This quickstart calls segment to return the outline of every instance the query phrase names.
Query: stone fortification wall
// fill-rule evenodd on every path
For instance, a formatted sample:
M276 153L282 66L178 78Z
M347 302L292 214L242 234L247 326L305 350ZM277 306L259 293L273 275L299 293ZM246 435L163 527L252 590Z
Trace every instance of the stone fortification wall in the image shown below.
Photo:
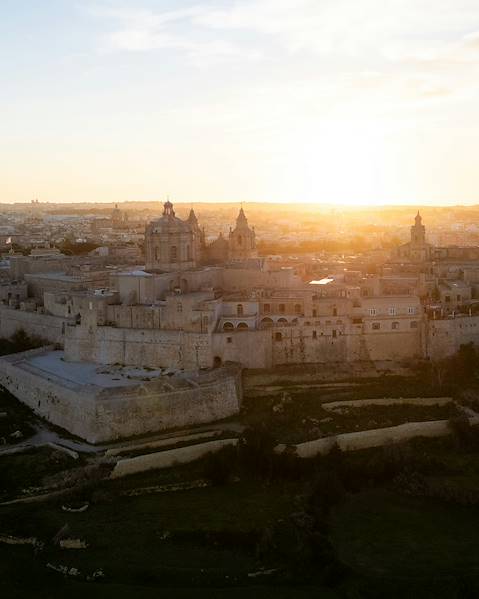
M66 318L61 318L31 311L26 311L10 308L6 306L0 306L0 337L7 338L14 334L18 330L23 329L27 334L37 336L49 342L63 345L64 339L64 331L69 320Z
M419 357L423 357L424 353L422 342L422 333L420 328L410 332L396 331L374 332L366 332L361 335L361 350L367 354L368 359L375 361L382 360L390 360L395 361ZM349 359L361 359L358 354L354 353Z
M197 382L176 390L164 391L158 382L152 381L128 387L99 388L93 385L80 385L34 367L27 361L30 356L39 355L45 351L41 349L0 358L0 384L41 417L92 443L104 442L174 428L206 423L232 416L239 412L241 399L241 369L233 366L216 370L216 381Z
M100 397L97 403L96 416L102 424L102 441L134 436L168 429L208 423L238 414L241 404L240 370L227 376L218 375L216 382L197 385L199 386L169 392L155 393L153 389L149 392L148 384L143 385L138 392L130 395L118 395L115 390L111 392L112 397L108 399Z
M53 348L40 348L35 350L7 356L0 359L0 384L27 406L36 414L50 422L65 429L74 434L93 442L100 436L100 431L97 425L96 418L95 395L88 385L82 386L61 379L52 374L45 375L28 366L28 358L43 354Z
M117 478L148 470L168 468L181 464L189 463L203 457L209 453L215 452L227 446L234 446L238 444L238 439L237 438L225 439L215 440L185 447L176 448L169 450L119 460L115 466L110 476L112 478Z
M479 346L479 316L474 316L470 317L457 317L453 319L435 320L429 321L428 325L427 348L427 355L432 359L441 359L452 355L459 350L460 346L471 342Z
M365 360L377 361L384 360L400 360L422 356L422 336L420 330L415 330L411 332L392 331L384 332L365 332L352 326L338 325L329 327L323 330L319 327L278 327L270 330L272 337L272 355L273 365L332 362L337 362ZM280 339L275 336L281 335Z
M230 333L217 333L212 336L212 355L220 357L223 362L231 361L240 363L247 368L270 368L272 365L272 343L270 330L261 330L259 331L245 331Z
M67 327L65 341L65 351L66 359L70 361L87 361L102 364L116 364L145 366L153 368L161 367L193 369L198 367L205 368L212 366L213 360L210 344L210 336L206 334L189 333L181 331L170 331L154 329L135 329L111 327L94 327L78 326L76 327Z

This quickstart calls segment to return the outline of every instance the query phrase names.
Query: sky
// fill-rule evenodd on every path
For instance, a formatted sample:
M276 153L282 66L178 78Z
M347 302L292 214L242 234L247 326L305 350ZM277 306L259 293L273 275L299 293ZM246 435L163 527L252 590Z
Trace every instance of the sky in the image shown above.
M479 0L109 0L0 0L0 202L47 201L53 202L161 200L168 195L176 202L225 201L306 202L332 204L479 204Z

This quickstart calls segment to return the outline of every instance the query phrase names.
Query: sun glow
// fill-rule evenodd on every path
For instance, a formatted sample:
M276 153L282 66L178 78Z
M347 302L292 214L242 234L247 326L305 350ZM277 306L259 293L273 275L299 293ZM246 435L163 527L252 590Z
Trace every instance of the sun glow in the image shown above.
M382 203L385 183L387 147L386 133L383 127L371 121L362 121L354 119L328 121L320 124L313 129L303 133L302 139L294 139L291 149L291 169L292 185L296 187L296 192L290 191L297 197L303 198L305 202L334 203L353 205Z

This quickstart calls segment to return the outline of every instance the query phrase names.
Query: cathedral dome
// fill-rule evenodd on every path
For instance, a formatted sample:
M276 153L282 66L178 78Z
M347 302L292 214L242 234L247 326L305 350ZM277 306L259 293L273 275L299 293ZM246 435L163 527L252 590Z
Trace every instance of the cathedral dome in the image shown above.
M151 222L147 225L145 233L145 248L146 270L150 272L168 272L185 270L195 268L198 258L197 233L192 224L176 217L172 202L167 201L164 205L163 215L158 219Z
M159 219L152 221L149 225L149 232L156 234L161 234L189 232L191 231L191 225L186 221L179 219L176 215L171 202L167 201L164 205L163 215Z

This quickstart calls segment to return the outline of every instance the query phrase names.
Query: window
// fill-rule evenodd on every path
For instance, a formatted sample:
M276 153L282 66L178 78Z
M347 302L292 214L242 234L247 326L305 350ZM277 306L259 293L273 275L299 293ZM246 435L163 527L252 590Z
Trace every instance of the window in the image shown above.
M232 337L227 337L227 342L228 344L232 343Z
M391 328L394 330L398 330L400 325L399 326L399 322L396 321L392 323Z
M263 305L263 312L266 314L270 314L271 310L271 305L268 303L267 303Z
M397 315L397 311L396 307L389 307L388 312L388 313L390 316L394 316Z
M380 330L381 326L380 323L376 322L372 323L372 329L375 330Z
M275 341L279 342L282 341L282 334L280 332L276 332L275 335Z
M287 319L283 318L279 318L277 322L282 326L286 326L288 323Z
M313 330L312 333L312 337L313 339L317 339L317 331Z
M242 237L240 234L238 237L238 245L241 246L242 244Z
M337 316L337 309L335 306L333 309L333 316Z
M408 309L408 314L415 314L416 312L416 308L413 306L409 306Z
M159 259L159 248L157 247L155 247L154 251L155 261L158 261Z
M410 324L410 328L413 329L417 329L418 327L418 322L416 321L411 321Z
M182 311L182 303L180 302L178 302L176 306L176 309L178 313L181 313Z
M313 309L312 311L312 315L313 317L317 317L317 309Z
M262 328L267 328L271 327L274 324L272 319L267 317L262 319L261 324Z
M449 303L451 300L450 296L448 295L446 295L445 298L445 302Z
M244 309L242 304L238 304L236 310L238 316L243 316L244 312Z
M337 336L337 331L334 329L333 328L332 333L333 338L336 338Z
M249 328L248 324L243 322L242 322L237 325L237 329L242 330L248 330Z
M460 294L458 294L457 297L457 302L461 302L462 298Z
M234 325L230 322L225 322L223 326L223 330L225 331L229 331L234 329Z
M284 314L285 312L285 304L279 304L279 313Z
M296 304L294 308L295 315L296 314L300 314L302 313L302 309L300 304Z
M171 246L170 249L170 261L174 262L175 261L177 260L177 246Z
M191 252L191 248L189 244L186 246L187 260L191 260L192 258Z
M369 307L368 312L370 316L374 316L378 313L377 312L376 308L370 308Z

